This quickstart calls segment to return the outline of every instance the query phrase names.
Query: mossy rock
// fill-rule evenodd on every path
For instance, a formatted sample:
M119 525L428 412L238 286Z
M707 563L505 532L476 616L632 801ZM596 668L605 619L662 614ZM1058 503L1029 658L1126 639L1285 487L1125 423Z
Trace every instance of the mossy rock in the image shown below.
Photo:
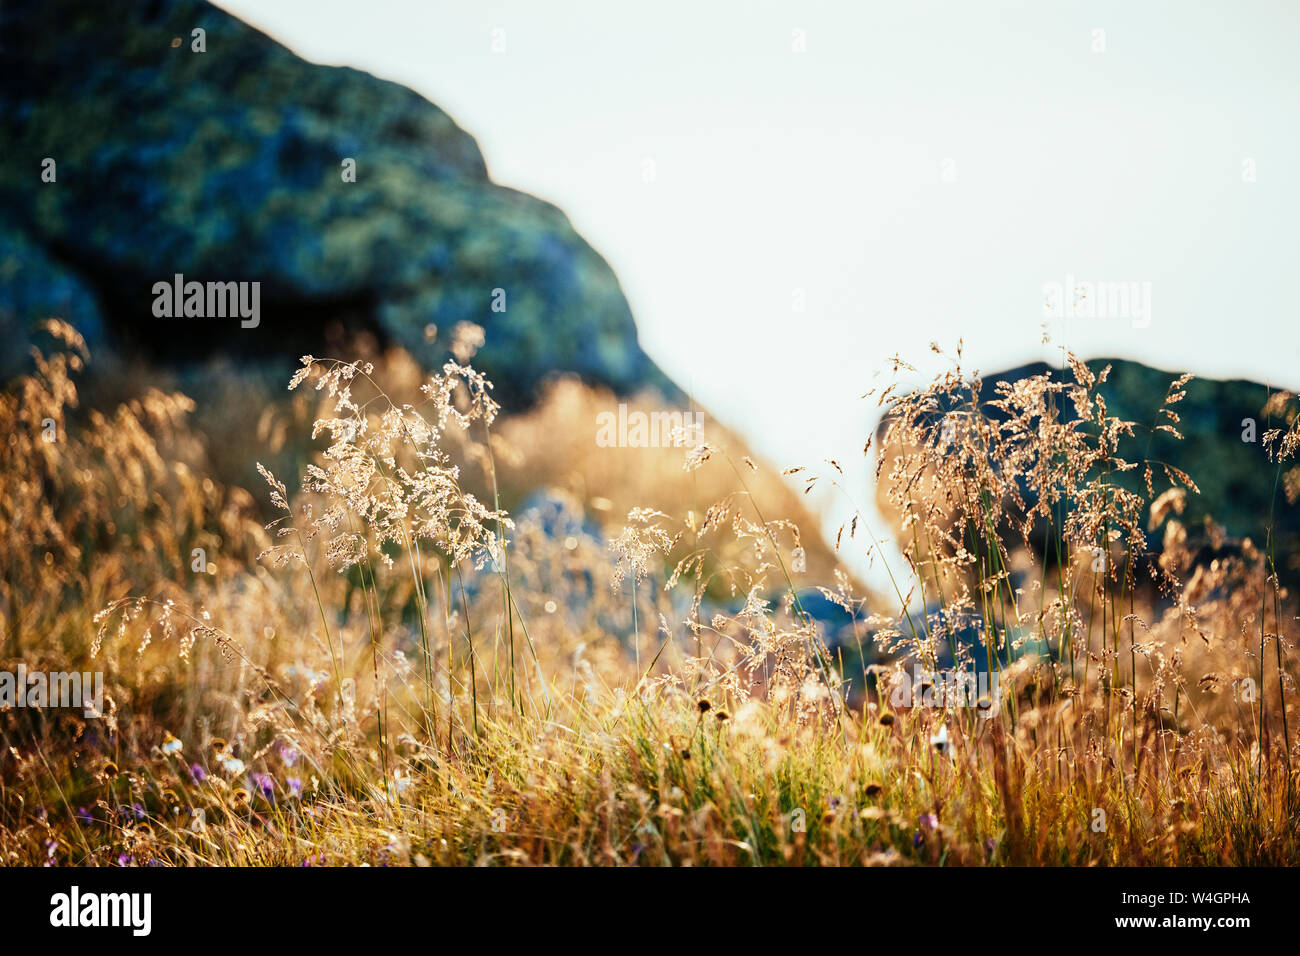
M483 325L488 341L475 363L494 380L504 401L527 400L552 373L571 372L624 393L650 384L673 398L680 394L639 347L631 311L612 270L552 204L491 182L477 144L445 112L409 89L356 70L310 64L256 30L202 0L157 0L102 4L8 0L0 11L5 67L0 76L0 124L7 144L0 162L0 196L10 217L0 223L0 251L25 259L21 277L0 270L0 311L18 303L51 310L79 287L67 319L100 321L105 338L124 353L184 364L218 353L269 359L286 369L332 325L376 334L434 365L445 356L446 333L459 320ZM153 317L153 284L179 274L196 281L260 281L261 324L247 329L230 319L160 319ZM3 318L5 357L25 353L22 328ZM55 159L56 181L42 182L42 162ZM194 30L205 30L205 53L192 49ZM431 323L444 332L432 345L425 337ZM347 160L355 161L355 182L344 181ZM18 316L19 326L45 317Z

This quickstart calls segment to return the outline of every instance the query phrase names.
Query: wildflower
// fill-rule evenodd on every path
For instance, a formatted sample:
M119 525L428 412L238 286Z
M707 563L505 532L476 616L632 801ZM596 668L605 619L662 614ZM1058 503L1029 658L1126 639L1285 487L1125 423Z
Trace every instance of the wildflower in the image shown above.
M300 799L301 795L302 785L300 778L292 777L287 779L286 783L289 793L291 799Z
M223 753L228 745L226 741L222 738L213 738L211 745L215 753L219 755Z
M299 754L297 750L289 745L285 745L280 748L280 757L285 766L290 767L296 766L299 758Z
M85 825L93 824L93 817L87 807L81 807L76 811L76 815L79 822Z
M102 771L103 775L109 778L113 778L118 774L119 770L116 764L110 760L103 765Z
M927 829L934 830L938 828L939 823L937 815L932 813L923 815L920 819L920 824Z
M243 761L231 755L223 755L220 761L222 768L228 773L235 775L241 774L245 769L245 765Z
M936 733L931 736L930 743L938 752L943 753L948 752L950 742L946 724L942 724Z
M864 790L865 794L868 798L873 798L879 795L883 789L881 785L874 783L867 785Z
M173 736L170 732L165 732L164 741L161 748L162 752L167 755L175 755L181 752L183 745L179 739Z
M236 788L233 792L232 796L235 804L239 807L248 807L250 800L250 796L248 791L243 788Z
M274 781L270 774L264 773L255 773L251 776L254 789L262 795L266 800L274 800Z
M192 763L189 768L189 772L192 779L197 783L203 782L206 778L206 773L202 766L197 763Z
M700 699L697 703L697 708L701 714L706 713L711 709L711 703L706 699Z

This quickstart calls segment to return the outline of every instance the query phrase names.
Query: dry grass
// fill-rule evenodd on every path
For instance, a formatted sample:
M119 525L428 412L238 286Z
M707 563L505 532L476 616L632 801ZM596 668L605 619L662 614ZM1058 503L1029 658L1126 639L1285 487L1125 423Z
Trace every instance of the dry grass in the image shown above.
M309 420L316 448L295 491L270 467L255 494L202 477L212 452L188 425L189 399L152 391L106 415L77 413L73 378L85 355L75 331L50 325L62 348L0 400L0 422L10 436L0 522L7 557L0 601L5 669L104 670L109 687L106 718L85 720L77 711L27 708L0 712L0 850L7 862L91 865L319 864L1295 864L1300 858L1295 832L1293 602L1275 583L1269 543L1225 542L1211 563L1190 554L1178 516L1194 477L1119 456L1120 439L1178 425L1179 379L1144 424L1115 421L1082 362L989 396L958 365L925 390L876 396L890 410L878 449L879 485L905 556L889 599L859 593L828 552L798 534L798 496L714 431L700 451L593 448L591 423L612 397L561 382L532 414L498 422L489 384L471 369L475 330L457 330L454 360L428 378L399 356L377 363L306 359L293 378L294 403L245 426L284 462ZM978 699L899 706L903 672L950 662L994 672L998 686ZM812 583L856 615L858 654L830 651L800 597ZM1271 412L1288 425L1272 435L1279 495L1299 485L1288 471L1300 430L1288 395ZM841 530L836 548L878 549L885 532L859 515ZM542 474L557 487L541 508L514 507ZM1127 493L1112 478L1134 468L1145 476L1146 495ZM809 483L843 481L835 466Z

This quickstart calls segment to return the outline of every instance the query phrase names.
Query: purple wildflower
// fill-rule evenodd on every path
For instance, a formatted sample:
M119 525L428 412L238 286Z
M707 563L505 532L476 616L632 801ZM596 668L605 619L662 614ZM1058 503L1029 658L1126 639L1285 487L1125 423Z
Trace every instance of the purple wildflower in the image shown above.
M251 778L254 789L261 793L263 797L269 800L274 800L274 782L272 776L266 773L254 773Z

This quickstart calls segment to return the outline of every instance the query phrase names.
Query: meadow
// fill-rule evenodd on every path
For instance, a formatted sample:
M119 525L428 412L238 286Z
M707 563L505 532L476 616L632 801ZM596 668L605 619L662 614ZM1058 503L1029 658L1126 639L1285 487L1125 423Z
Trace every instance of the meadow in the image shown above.
M834 460L776 475L710 426L690 448L599 448L593 422L619 400L571 382L555 385L531 412L504 417L473 360L482 330L453 329L444 367L428 373L399 353L360 360L303 357L278 405L222 411L233 435L220 442L193 427L195 398L141 385L117 404L83 406L77 386L90 355L71 325L50 322L50 345L0 398L6 449L0 505L0 670L104 672L104 716L42 706L0 710L0 857L6 864L87 866L326 865L1295 865L1300 859L1296 830L1294 604L1273 546L1180 521L1197 476L1120 452L1158 432L1178 436L1185 377L1173 378L1143 423L1117 420L1096 390L1106 375L1063 353L1059 371L989 390L951 354L950 370L922 389L888 385L865 399L885 412L881 429L862 438L888 528L861 510L823 547L817 527L800 527L798 484L864 500ZM1293 395L1276 393L1267 410L1268 482L1279 510L1299 491L1300 420ZM888 568L890 593L868 593L836 560L851 548ZM261 483L217 480L242 453ZM831 639L812 597L848 621ZM955 692L951 674L982 674L973 693Z

